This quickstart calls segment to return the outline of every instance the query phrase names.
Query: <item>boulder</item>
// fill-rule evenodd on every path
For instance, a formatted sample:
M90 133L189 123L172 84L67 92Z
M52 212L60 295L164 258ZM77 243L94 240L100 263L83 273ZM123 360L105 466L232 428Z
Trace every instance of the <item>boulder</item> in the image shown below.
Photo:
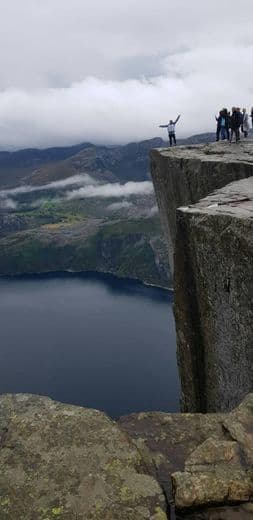
M120 418L119 423L121 427L132 439L141 454L149 473L156 478L164 492L171 509L171 520L248 520L252 510L253 490L253 450L252 446L253 438L253 394L249 394L244 400L240 406L230 413L218 414L174 414L155 412L134 414Z
M153 477L148 475L140 453L130 439L117 425L102 412L55 402L45 397L18 394L0 396L0 520L163 520L167 519L165 499L161 489Z
M149 472L157 479L164 492L167 499L168 503L173 503L173 498L171 480L171 475L175 472L184 469L186 460L195 449L211 436L222 438L223 434L223 420L226 415L218 414L174 414L158 412L148 412L146 413L134 414L120 418L119 423L122 429L126 431L131 438L142 455Z
M175 504L178 509L186 509L206 506L212 504L217 504L249 502L253 500L253 394L249 394L236 410L223 418L223 437L212 436L195 449L186 460L183 472L177 472L172 475L173 485L175 493Z

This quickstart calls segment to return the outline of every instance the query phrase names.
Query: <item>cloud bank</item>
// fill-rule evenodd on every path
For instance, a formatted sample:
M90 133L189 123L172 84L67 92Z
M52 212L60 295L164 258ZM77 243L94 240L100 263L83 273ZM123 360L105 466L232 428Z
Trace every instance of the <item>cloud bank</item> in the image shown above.
M9 209L13 210L17 209L18 206L17 202L10 198L5 198L1 199L0 197L0 208L3 209Z
M153 193L153 185L151 181L133 182L128 182L124 184L116 183L112 183L102 184L97 181L87 174L77 175L61 180L52 182L45 185L37 186L26 185L0 191L0 207L8 209L15 209L19 206L17 201L19 196L35 192L39 194L40 198L29 203L31 207L40 207L46 200L40 197L42 192L54 190L57 194L53 201L70 200L88 198L114 198L125 199L131 196L145 195L149 195ZM120 202L111 204L107 209L114 210L126 207L130 207L131 203L124 200ZM66 190L70 186L82 186L77 189ZM63 191L60 195L59 190Z
M52 190L63 189L72 185L84 185L96 184L96 181L92 177L87 174L82 174L84 175L79 174L79 175L72 176L62 180L54 181L50 183L38 186L28 185L19 186L15 188L5 189L0 191L0 198L5 198L9 196L15 197L16 196L28 193L45 191Z
M0 56L0 146L46 146L88 141L99 143L123 143L165 134L157 126L182 113L182 118L178 126L178 136L213 130L215 126L214 115L220 107L233 105L250 107L253 103L253 70L251 66L253 47L253 34L252 27L253 5L252 0L241 0L239 7L237 0L214 0L208 3L198 0L187 1L149 0L130 0L126 3L110 0L103 3L99 0L72 0L71 4L66 0L24 0L3 0L0 24L0 44L3 51Z
M122 202L116 202L111 204L107 206L107 210L110 211L117 211L123 209L128 209L133 206L132 202L124 201L120 201Z
M148 181L141 182L128 182L124 184L116 183L109 183L102 185L89 185L76 190L71 191L67 193L67 199L96 198L125 198L129 197L133 195L148 195L153 193L153 186L152 182Z

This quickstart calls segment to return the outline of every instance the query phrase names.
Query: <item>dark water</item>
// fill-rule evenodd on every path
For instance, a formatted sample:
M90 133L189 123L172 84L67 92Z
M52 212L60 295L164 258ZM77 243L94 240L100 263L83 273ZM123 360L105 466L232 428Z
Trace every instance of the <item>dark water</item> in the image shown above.
M178 401L179 387L176 363L174 322L172 311L172 293L135 282L119 280L113 277L96 275L70 276L61 275L10 279L0 279L0 393L13 392L26 392L47 395L61 401L104 410L113 417L136 411L154 410L177 411L179 407Z

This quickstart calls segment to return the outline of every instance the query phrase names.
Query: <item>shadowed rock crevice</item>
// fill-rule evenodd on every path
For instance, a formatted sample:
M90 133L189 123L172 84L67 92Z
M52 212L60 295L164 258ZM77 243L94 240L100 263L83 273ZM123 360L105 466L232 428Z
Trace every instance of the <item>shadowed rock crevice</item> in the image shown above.
M189 240L189 232L187 223L178 217L178 228L179 230L176 241L177 259L177 269L178 275L176 279L175 288L174 311L178 341L185 345L185 349L178 349L177 354L179 373L184 376L181 380L181 410L195 411L195 406L198 411L204 412L206 408L205 369L205 354L203 348L203 334L201 328L201 321L200 317L201 313L197 296L196 281L193 276L195 260L194 255ZM191 388L191 401L194 407L192 410L191 405L188 398L189 388ZM189 317L182 324L181 315Z
M217 519L222 520L233 518L238 520L247 519L246 506L240 506L241 502L248 502L253 499L253 476L252 472L253 450L253 439L252 435L253 423L253 396L251 393L238 408L229 414L180 414L148 413L134 414L120 419L119 424L129 434L145 460L150 473L156 477L160 485L165 490L168 502L171 506L171 517L178 520L182 518L189 519L193 518L205 520ZM191 513L194 509L196 516Z

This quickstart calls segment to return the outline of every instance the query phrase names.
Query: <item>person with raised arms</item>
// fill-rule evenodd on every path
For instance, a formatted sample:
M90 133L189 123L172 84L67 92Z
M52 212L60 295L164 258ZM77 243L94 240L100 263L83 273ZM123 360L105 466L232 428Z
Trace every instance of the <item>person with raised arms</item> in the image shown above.
M159 125L160 128L167 128L169 140L170 146L178 144L176 142L175 128L178 121L180 117L180 115L179 114L175 121L171 120L167 124L163 125Z

